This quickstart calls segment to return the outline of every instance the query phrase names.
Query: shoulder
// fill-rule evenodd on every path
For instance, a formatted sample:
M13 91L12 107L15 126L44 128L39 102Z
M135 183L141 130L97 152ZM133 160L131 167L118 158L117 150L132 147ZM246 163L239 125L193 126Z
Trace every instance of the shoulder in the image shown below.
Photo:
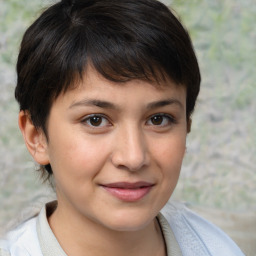
M20 225L15 229L7 233L7 234L3 240L0 240L0 256L32 256L30 255L37 256L42 256L40 249L38 238L37 239L36 222L37 218L35 217Z
M237 245L219 228L196 214L187 208L184 204L176 202L169 202L162 210L161 212L164 216L169 224L181 249L184 256L188 255L192 256L245 256L244 255Z

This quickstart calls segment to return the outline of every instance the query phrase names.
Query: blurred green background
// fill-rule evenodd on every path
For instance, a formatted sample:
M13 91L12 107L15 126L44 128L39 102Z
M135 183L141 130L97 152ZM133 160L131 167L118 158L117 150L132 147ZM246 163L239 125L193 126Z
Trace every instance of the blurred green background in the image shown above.
M256 0L193 0L187 1L177 0L163 1L174 9L190 33L198 57L202 75L202 88L194 115L192 131L188 137L187 151L179 183L173 197L177 199L196 205L238 211L256 211L256 77ZM0 171L0 226L18 214L23 207L39 201L42 195L50 196L52 192L50 188L41 184L35 165L26 150L17 125L18 107L13 96L15 84L15 63L21 38L27 26L39 15L43 8L54 1L32 0L0 0L0 84L1 88L0 99Z

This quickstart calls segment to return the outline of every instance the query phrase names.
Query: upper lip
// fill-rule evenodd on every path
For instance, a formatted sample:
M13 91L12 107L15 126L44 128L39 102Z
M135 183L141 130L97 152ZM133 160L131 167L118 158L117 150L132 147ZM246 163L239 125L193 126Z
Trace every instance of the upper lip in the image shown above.
M136 189L144 187L149 187L155 185L152 183L143 181L139 181L137 182L118 182L105 184L102 186L106 187L113 188L132 189Z

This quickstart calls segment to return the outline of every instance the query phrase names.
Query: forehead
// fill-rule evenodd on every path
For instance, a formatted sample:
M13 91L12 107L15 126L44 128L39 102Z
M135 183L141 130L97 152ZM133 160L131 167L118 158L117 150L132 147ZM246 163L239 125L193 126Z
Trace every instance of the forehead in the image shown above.
M109 80L105 78L94 69L90 67L87 68L82 80L78 82L70 89L63 93L59 95L56 101L64 101L71 105L77 104L75 103L81 101L88 99L103 100L115 103L116 105L119 104L132 103L156 101L156 100L166 98L166 99L175 98L182 102L185 106L186 94L186 87L182 85L177 84L170 79L166 79L160 82L143 80L135 79L125 82L114 82Z

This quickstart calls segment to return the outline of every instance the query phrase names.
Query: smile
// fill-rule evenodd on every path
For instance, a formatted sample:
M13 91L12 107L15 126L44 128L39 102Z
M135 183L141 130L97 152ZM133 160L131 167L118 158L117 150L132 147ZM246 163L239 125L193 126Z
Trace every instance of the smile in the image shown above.
M134 183L122 182L118 182L116 183L112 183L104 185L101 186L109 193L120 200L128 202L133 202L138 201L146 196L150 191L154 185L154 184L146 182L138 182Z

